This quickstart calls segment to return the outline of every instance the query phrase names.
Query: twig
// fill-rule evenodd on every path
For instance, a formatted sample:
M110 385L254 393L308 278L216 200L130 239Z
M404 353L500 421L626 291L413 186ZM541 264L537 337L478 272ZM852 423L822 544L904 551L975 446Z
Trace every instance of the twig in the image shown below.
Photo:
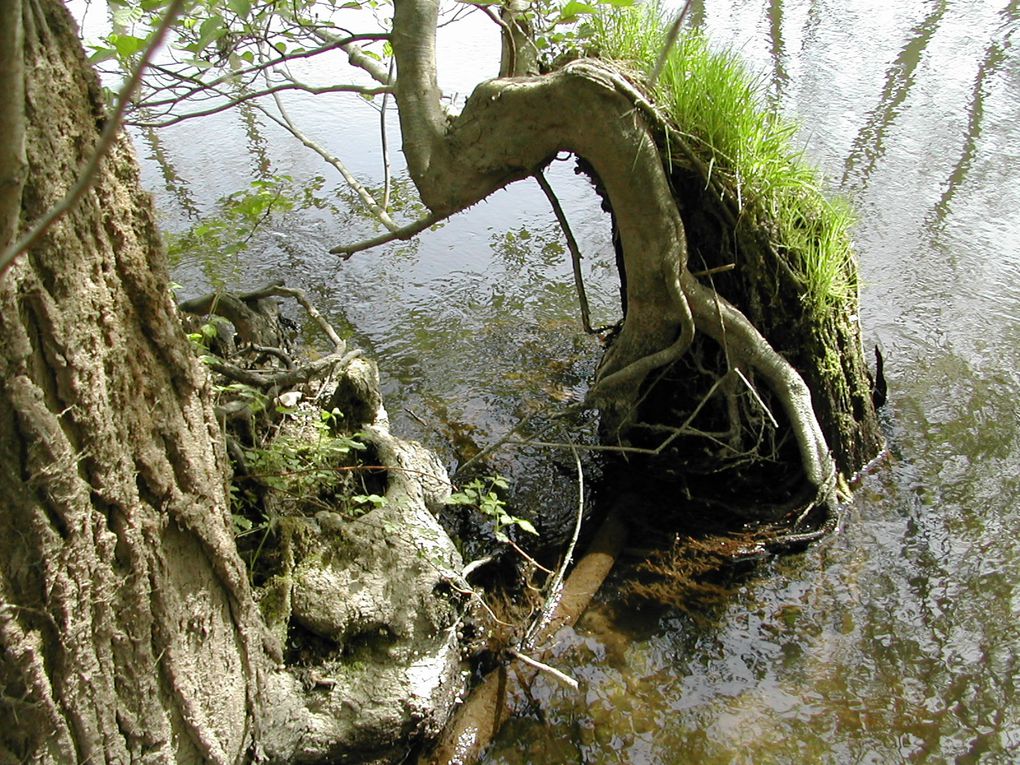
M128 124L138 127L163 128L172 126L191 119L209 116L225 111L240 105L268 95L275 95L282 91L297 90L315 95L330 93L354 93L368 96L388 93L390 89L386 87L369 87L345 84L322 86L313 86L294 81L282 84L270 85L261 90L249 92L239 96L229 97L227 101L208 108L175 115L166 119L146 120L127 120Z
M582 326L585 332L589 334L597 334L608 329L604 327L597 330L592 328L590 320L590 310L583 281L581 269L581 261L582 255L578 244L557 196L545 177L543 171L539 169L534 176L550 204L566 240L571 257L574 280L580 306Z
M506 542L510 547L529 563L546 574L552 575L554 573L551 569L547 568L539 563L516 543L507 536Z
M736 263L727 263L722 265L699 271L692 271L691 275L697 278L714 275L714 274L727 272L736 269Z
M178 95L156 100L142 99L135 106L146 108L153 108L177 105L197 94L201 94L220 85L237 82L239 78L260 74L264 71L294 60L316 56L347 44L355 43L366 40L373 41L390 39L387 33L354 34L344 38L335 38L319 47L285 54L273 59L267 59L235 71L231 71L207 82L174 70L162 65L151 65L154 71L163 73L166 77L193 84L191 88L180 91ZM172 93L182 87L167 84L164 88L157 88L156 92L168 92Z
M684 19L692 3L692 0L688 0L670 27L668 31L658 58L648 78L648 86L651 90L657 81L665 64L669 54L676 41Z
M556 608L559 600L562 584L566 571L571 564L583 521L584 503L584 482L583 469L578 452L566 430L560 429L571 448L577 469L578 479L578 507L573 534L562 561L546 591L546 600L538 616L531 625L526 634L526 643L530 644L548 622Z
M498 558L494 555L489 555L482 558L474 560L463 568L461 575L465 580L473 573L477 570L493 562Z
M733 367L733 369L752 395L769 419L774 428L778 429L779 425L768 407L758 393L738 367Z
M129 102L140 81L143 72L162 43L170 27L185 4L184 0L172 0L159 26L153 34L136 68L119 92L115 109L106 119L106 123L90 159L81 170L75 183L60 202L54 206L20 239L8 247L0 256L0 279L4 276L16 257L35 244L45 232L73 208L95 182L99 165L108 153L119 134L121 125Z
M407 241L423 231L450 217L455 211L444 214L429 213L426 217L397 229L373 238L349 245L338 245L329 250L330 254L341 255L343 260L349 259L353 254L394 241Z
M579 685L577 681L560 671L549 665L534 659L512 648L508 648L508 652L510 655L526 664L551 675L575 690L579 690Z
M689 426L730 373L729 372L715 381L712 386L695 408L680 426L675 427L663 425L655 427L672 434L654 448L626 446L575 444L571 442L553 442L530 439L521 441L505 440L501 442L515 445L589 451L599 451L657 456L678 437L682 435L706 435L702 432ZM634 427L641 426L638 422Z
M384 176L384 182L383 197L381 206L384 211L388 210L390 201L391 183L391 168L386 127L386 118L389 94L388 90L383 95L380 110L380 135ZM392 82L395 62L391 57L388 77Z
M315 152L339 172L350 187L354 190L365 205L382 224L393 233L401 228L378 203L371 194L354 176L339 158L325 150L322 146L305 135L293 122L286 111L278 94L274 93L273 97L282 118L278 118L258 103L252 104L269 118L288 131L304 145Z
M506 443L525 425L540 415L546 412L548 408L545 408L533 414L523 418L509 431L496 441L483 449L477 454L457 468L456 475L462 472L472 465L481 460ZM535 437L540 437L554 426L549 424L538 433Z

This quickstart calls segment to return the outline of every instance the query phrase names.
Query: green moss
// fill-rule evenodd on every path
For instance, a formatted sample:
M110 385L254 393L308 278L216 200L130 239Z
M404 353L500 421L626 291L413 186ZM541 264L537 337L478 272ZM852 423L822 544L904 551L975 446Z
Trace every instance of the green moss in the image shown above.
M856 300L856 272L849 233L854 221L849 205L842 199L831 199L821 191L821 176L792 146L798 127L765 105L763 82L751 75L736 53L711 51L704 35L697 30L681 32L654 86L653 98L675 128L675 135L696 158L707 186L711 184L731 200L740 220L750 216L759 228L769 232L772 246L803 285L803 298L810 313L819 318ZM595 17L593 41L598 54L636 72L650 73L662 49L667 23L657 5L647 5L602 12Z
M286 641L292 608L291 600L292 582L290 574L286 573L273 577L258 588L258 606L266 624L282 646Z

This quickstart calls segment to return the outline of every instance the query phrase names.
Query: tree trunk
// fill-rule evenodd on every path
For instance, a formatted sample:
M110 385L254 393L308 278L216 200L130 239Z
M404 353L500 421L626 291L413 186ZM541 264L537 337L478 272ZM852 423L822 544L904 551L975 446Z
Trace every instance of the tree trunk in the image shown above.
M0 288L0 640L4 652L0 670L0 760L47 762L237 762L252 743L263 650L261 625L234 542L225 489L226 465L206 374L200 369L175 314L167 270L149 197L139 191L136 163L128 142L122 138L102 165L91 192L3 275ZM22 76L24 97L6 110L23 128L29 172L19 193L0 196L0 221L13 215L16 236L61 198L92 150L105 119L97 80L87 64L67 10L56 0L5 1L3 35L10 20L21 22L14 49L4 40L4 58L18 64L0 69L6 101ZM19 176L9 151L0 157L0 181ZM14 236L1 228L4 247Z

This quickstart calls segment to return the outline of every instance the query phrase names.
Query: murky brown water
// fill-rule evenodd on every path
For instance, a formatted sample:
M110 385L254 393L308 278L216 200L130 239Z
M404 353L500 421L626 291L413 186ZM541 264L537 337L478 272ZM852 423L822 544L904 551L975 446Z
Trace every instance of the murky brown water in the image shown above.
M610 592L565 640L556 664L582 681L577 694L540 677L534 694L539 705L513 721L489 757L489 763L770 763L1009 762L1020 759L1020 587L1020 406L1017 401L1020 360L1020 1L710 0L693 4L693 17L719 45L736 46L765 78L778 105L801 121L808 152L861 211L857 234L864 284L862 317L868 341L884 348L891 394L885 417L893 458L859 490L843 533L797 556L772 561L701 622L671 611L630 611ZM188 293L205 289L211 276L244 287L279 276L310 291L381 360L389 406L400 428L455 458L445 438L421 427L404 409L486 444L534 407L582 393L599 348L579 332L568 266L553 219L537 187L520 184L411 244L363 254L341 266L325 253L329 246L373 232L360 218L304 209L275 219L238 264L183 263L175 276ZM163 132L160 146L140 135L146 175L171 229L268 168L302 178L324 173L316 158L271 126L229 115ZM588 188L563 164L552 175L584 247L596 322L614 319L615 283L607 227ZM379 176L376 114L353 99L336 98L334 108L296 104L311 132L332 146L367 181ZM557 517L575 503L569 455L511 452L496 461L515 480L521 501ZM494 31L480 21L447 47L444 88L465 95L478 76Z

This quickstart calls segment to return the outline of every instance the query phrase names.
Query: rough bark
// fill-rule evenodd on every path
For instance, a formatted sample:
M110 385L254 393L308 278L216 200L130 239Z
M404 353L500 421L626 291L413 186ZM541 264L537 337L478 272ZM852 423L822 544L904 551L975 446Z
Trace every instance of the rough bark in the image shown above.
M388 468L385 506L348 527L336 512L294 520L305 529L283 599L294 608L266 622L266 587L255 593L236 546L226 492L227 465L206 370L202 369L180 325L149 197L139 190L137 167L129 143L122 138L102 164L91 191L0 277L0 720L0 761L52 763L91 762L234 763L256 758L278 762L395 761L416 738L436 734L461 686L454 622L458 599L446 591L461 563L431 512L449 493L448 477L432 456L387 434L375 390L372 434L380 463ZM27 180L0 196L0 215L27 229L59 199L91 152L105 121L98 84L85 60L70 16L59 0L25 0L23 46L0 52L0 64L20 57L20 65L0 69L4 83L19 75L24 98L8 111L26 137L28 175L18 173L17 152L0 153L0 174ZM315 660L288 661L290 631L295 624L324 642ZM348 655L353 640L372 658Z
M13 265L0 284L0 644L2 648L0 712L0 758L46 762L237 762L252 742L262 645L260 623L232 537L225 490L225 462L204 372L199 368L177 319L149 198L139 191L136 165L129 145L122 139L102 166L95 185L83 201ZM69 12L56 0L27 0L23 5L23 117L29 172L17 202L22 231L59 200L96 143L104 115L97 81L86 63Z

